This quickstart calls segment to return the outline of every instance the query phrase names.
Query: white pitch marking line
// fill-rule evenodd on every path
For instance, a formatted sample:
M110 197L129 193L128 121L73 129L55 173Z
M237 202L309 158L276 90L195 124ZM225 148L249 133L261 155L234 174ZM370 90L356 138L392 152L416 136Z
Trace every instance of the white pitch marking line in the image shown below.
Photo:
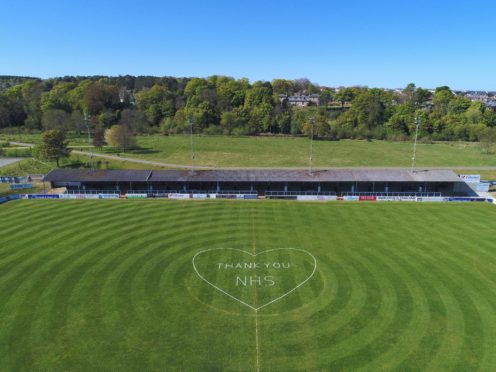
M259 372L260 370L260 346L258 334L258 310L255 310L255 318L256 350L256 371ZM253 213L251 214L252 220L252 243L253 253L256 254L255 241L255 236L254 232L255 228L254 219ZM255 291L256 303L257 301L257 292Z
M255 314L256 332L256 367L257 372L261 371L260 370L259 354L260 354L259 338L258 333L258 312L257 310Z
M216 289L235 300L256 311L257 311L285 297L296 290L312 278L316 271L317 264L317 260L312 254L305 250L296 248L277 248L264 251L254 254L240 249L232 248L212 248L214 249L209 249L198 252L193 256L192 261L193 266L195 271L200 278ZM263 305L255 307L237 298L214 284L209 281L204 277L200 274L196 267L195 262L196 257L201 254L210 251L214 251L217 250L233 250L245 253L254 257L255 257L261 254L279 250L289 250L300 251L305 253L309 255L313 259L314 263L314 267L312 273L303 281L295 287L287 292Z

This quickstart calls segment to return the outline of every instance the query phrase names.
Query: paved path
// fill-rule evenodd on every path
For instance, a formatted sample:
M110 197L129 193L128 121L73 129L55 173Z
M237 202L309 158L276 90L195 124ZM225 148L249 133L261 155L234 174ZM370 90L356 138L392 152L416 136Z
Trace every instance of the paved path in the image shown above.
M183 169L193 169L191 165L176 164L136 158L105 154L94 152L76 150L72 146L72 153L87 156L91 156L118 161L124 161L170 168ZM268 169L266 170L274 169L289 170L308 169L308 167L224 167L202 166L195 166L194 169ZM470 170L496 170L496 166L470 166L449 166L437 167L421 166L415 168L418 169L438 169L461 170L465 169ZM348 169L352 168L363 169L408 169L411 167L402 167L360 166L352 167L349 166L345 167L313 167L313 171L333 169ZM34 147L34 144L29 143L15 142L11 142L9 143L19 146L30 147Z
M151 160L140 159L120 156L82 151L72 149L71 153L83 155L87 156L91 156L98 157L111 160L121 161L125 161L143 164L153 165L157 166L173 168L190 169L194 168L195 169L218 169L218 168L206 166L198 166L192 167L194 166L176 164L160 162Z
M119 156L115 155L103 154L96 152L83 151L75 150L75 148L71 147L72 149L71 153L78 154L86 156L92 156L111 160L132 162L136 163L152 165L164 167L183 169L192 169L193 167L189 165L185 165L169 163L160 162L151 160L140 159L128 157ZM29 143L15 142L11 141L10 143L18 146L29 147L33 147L36 145ZM194 169L219 169L215 167L203 166L195 166ZM76 146L76 148L79 147L81 146Z
M17 162L23 159L21 158L0 158L0 167L3 167Z

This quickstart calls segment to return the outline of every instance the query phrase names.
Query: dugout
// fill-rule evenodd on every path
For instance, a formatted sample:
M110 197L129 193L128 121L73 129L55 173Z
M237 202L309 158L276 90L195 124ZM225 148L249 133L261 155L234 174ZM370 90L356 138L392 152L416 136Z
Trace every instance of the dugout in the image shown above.
M47 174L44 179L53 187L66 187L69 192L79 192L108 191L124 193L129 192L163 193L172 192L193 192L250 191L263 195L269 193L300 193L345 195L405 193L416 194L433 193L444 196L470 196L475 194L452 170L426 169L413 171L406 169L350 169L305 170L301 169L284 170L252 169L179 170L102 170L56 169Z

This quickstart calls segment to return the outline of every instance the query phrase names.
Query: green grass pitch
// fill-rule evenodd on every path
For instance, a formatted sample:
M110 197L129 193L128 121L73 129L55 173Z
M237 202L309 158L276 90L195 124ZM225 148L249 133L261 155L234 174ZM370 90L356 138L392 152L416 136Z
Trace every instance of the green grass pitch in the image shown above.
M369 203L314 203L271 201L25 201L13 201L0 206L0 370L49 371L95 371L158 370L207 371L377 370L490 371L496 364L496 249L494 224L496 209L490 204Z

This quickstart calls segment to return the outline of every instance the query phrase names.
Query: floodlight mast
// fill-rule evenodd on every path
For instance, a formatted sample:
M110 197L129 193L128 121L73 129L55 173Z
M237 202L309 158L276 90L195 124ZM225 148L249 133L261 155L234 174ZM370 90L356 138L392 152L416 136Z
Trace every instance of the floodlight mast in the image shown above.
M87 128L88 142L88 146L92 145L91 144L90 128L89 117L89 116L86 110L85 109L83 113L84 117L83 119ZM93 158L92 151L92 147L89 147L90 155L90 165L93 169L92 156Z
M414 172L416 156L416 150L418 134L418 131L421 124L421 120L417 115L415 118L415 136L413 150L412 163L411 167L411 171L412 173Z
M193 126L193 121L190 117L189 120L190 130L191 148L191 157L192 165L191 163L192 174L195 174L195 156L196 158L194 145Z
M89 120L89 116L86 110L84 110L83 115L84 115L84 119L83 119L87 128L88 140L88 145L92 144L91 143L90 128Z
M311 130L310 140L309 153L309 174L312 175L313 157L313 143L314 129L315 119L313 116L310 120L311 126L310 130Z

